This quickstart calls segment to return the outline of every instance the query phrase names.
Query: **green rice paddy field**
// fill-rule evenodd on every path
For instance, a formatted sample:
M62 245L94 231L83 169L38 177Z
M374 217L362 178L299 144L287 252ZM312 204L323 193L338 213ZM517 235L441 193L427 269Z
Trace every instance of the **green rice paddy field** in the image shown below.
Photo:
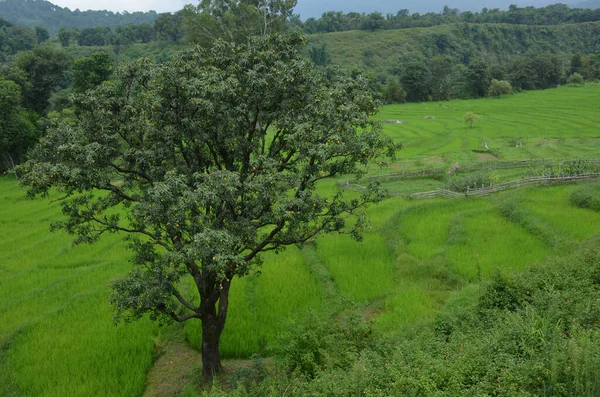
M436 313L451 295L477 290L471 287L495 272L521 271L552 256L570 253L587 240L600 236L600 213L573 206L568 195L579 186L574 184L513 190L485 198L436 199L421 201L393 198L369 209L372 227L361 244L339 235L322 236L314 247L292 248L280 255L267 255L262 274L234 280L228 322L220 345L226 358L247 358L254 353L267 354L288 316L326 309L334 297L344 298L365 308L379 333L393 334ZM109 235L94 246L72 246L70 237L61 233L49 233L49 222L60 218L60 204L45 200L28 201L14 179L7 176L0 179L0 396L136 396L144 393L147 376L155 358L155 347L164 338L165 331L147 319L127 326L114 326L107 299L111 282L129 271L128 254L118 235ZM597 157L600 146L600 112L600 85L590 85L524 93L504 98L388 106L377 116L383 120L400 120L405 123L385 125L385 132L406 146L396 163L380 173L403 167L418 167L500 159ZM199 347L199 324L189 323L179 330L192 346ZM472 130L463 123L463 114L469 110L482 116ZM393 182L429 187L427 179ZM485 142L492 154L472 152ZM519 208L518 216L511 216L507 208Z

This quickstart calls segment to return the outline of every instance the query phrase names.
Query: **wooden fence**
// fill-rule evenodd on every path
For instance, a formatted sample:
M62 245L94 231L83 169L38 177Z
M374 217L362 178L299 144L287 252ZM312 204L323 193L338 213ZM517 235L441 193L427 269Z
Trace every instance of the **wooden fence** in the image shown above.
M457 173L479 171L489 171L499 169L528 168L534 168L552 166L558 166L581 161L593 166L600 167L600 159L566 159L562 160L550 159L531 159L529 160L507 161L501 161L479 162L463 164L459 164L454 167L448 168L448 166L441 167L425 168L421 170L414 170L390 173L386 174L368 176L363 179L369 182L376 181L382 182L395 180L419 178L435 175L444 174L448 174L451 168L454 168L453 173Z
M510 189L534 185L568 183L589 180L600 179L600 173L590 173L581 175L558 177L534 177L521 179L488 186L484 186L480 188L467 188L467 192L456 192L444 189L437 189L433 191L414 193L405 193L391 192L391 196L398 197L404 197L414 199L425 199L439 197L449 198L464 197L478 197L487 196L492 194ZM346 182L343 187L354 190L363 190L367 187L357 184Z

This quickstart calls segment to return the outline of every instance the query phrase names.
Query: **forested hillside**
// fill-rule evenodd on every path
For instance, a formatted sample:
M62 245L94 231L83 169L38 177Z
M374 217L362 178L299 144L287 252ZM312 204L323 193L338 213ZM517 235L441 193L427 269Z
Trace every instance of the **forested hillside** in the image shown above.
M113 28L120 25L130 24L151 23L155 20L158 14L154 11L144 12L121 13L104 10L90 11L71 10L68 8L63 8L45 0L4 0L0 2L0 15L4 18L20 25L31 28L38 26L47 28L51 34L56 34L61 27L74 28L87 28L91 27L104 26Z
M473 24L463 23L424 28L401 29L372 32L356 31L312 35L311 57L318 63L334 65L348 71L362 71L370 75L376 90L396 89L402 85L404 99L421 101L486 96L492 79L508 80L515 89L549 88L560 84L575 71L595 79L598 60L594 55L600 52L600 44L597 39L600 32L600 22L549 26L531 26L500 24ZM581 61L587 70L571 70L572 55L580 53L589 56ZM422 91L414 96L408 91L416 89ZM389 102L397 102L392 91Z

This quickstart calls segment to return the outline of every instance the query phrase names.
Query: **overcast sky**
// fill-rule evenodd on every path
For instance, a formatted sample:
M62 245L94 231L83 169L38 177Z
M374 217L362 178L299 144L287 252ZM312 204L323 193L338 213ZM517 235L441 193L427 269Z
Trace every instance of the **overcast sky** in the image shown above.
M185 0L103 0L47 0L61 7L67 7L72 10L79 9L82 11L92 10L127 11L131 12L138 11L146 11L153 10L160 12L176 11L182 9L185 4L189 3L198 4L198 1Z
M405 8L413 12L440 12L445 4L464 10L480 11L482 7L494 8L496 7L505 9L510 4L516 3L520 6L527 5L541 6L558 2L567 3L577 2L573 0L422 0L416 1L404 0L299 0L294 12L299 14L303 20L309 17L318 17L324 12L329 10L340 11L370 12L377 11L384 13L395 13L399 10ZM69 0L48 0L62 7L67 7L72 10L79 8L82 12L89 9L95 10L126 11L132 12L154 10L158 12L176 11L181 9L186 3L198 4L199 0Z

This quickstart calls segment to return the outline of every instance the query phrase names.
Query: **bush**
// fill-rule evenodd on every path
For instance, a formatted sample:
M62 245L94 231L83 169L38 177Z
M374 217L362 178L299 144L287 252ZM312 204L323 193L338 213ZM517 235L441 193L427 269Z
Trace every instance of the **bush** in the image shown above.
M523 307L529 301L530 293L528 289L522 281L518 281L513 277L497 272L493 276L480 298L479 303L479 309L496 309L514 311Z
M372 328L359 312L351 310L336 315L310 314L304 318L289 320L287 331L280 336L278 354L290 372L295 372L304 377L311 379L325 369L338 368L347 368L355 361L359 353L368 345L372 332Z
M512 87L510 83L508 82L509 81L492 79L491 84L489 91L490 96L500 97L501 95L510 94L512 93Z
M568 77L567 82L570 84L578 85L582 85L584 83L584 79L582 75L576 72L570 76Z
M572 204L578 207L592 210L600 213L600 185L587 185L579 188L571 192L569 199Z
M460 175L452 175L447 179L446 184L446 188L453 191L458 192L466 192L468 188L471 189L475 189L491 185L492 183L492 178L490 174L485 172L477 172L472 174Z

